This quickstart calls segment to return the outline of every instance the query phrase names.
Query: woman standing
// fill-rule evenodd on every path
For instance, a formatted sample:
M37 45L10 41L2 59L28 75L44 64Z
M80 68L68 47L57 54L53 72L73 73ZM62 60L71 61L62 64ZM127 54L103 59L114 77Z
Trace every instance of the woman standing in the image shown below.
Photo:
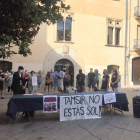
M64 81L64 92L67 91L69 91L69 84L70 78L69 71L67 70L64 76L63 83ZM67 90L66 88L67 86Z
M119 76L116 69L115 71L114 69L113 74L111 78L111 83L110 84L112 88L112 91L114 91L118 92L118 84Z
M107 75L107 70L105 69L104 68L103 73L102 84L101 89L105 90L109 90L109 86L110 78L108 74Z
M97 84L97 89L99 89L99 80L100 74L99 74L97 69L95 69L95 87Z
M23 78L22 81L22 94L25 94L26 93L26 89L28 80L25 75L25 73L23 73L22 78Z
M29 77L28 88L29 94L33 93L32 92L32 91L35 92L37 91L37 86L33 86L32 83L32 77L35 77L35 72L33 71L32 70L30 74L32 75Z
M37 80L38 84L38 88L40 91L40 87L42 82L42 76L41 69L38 73L37 78L38 76L38 82Z
M50 89L51 79L50 71L49 73L48 71L45 79L45 83L44 94L46 91L47 86L48 88L48 93L50 93Z
M8 90L8 95L10 92L11 89L11 95L12 93L11 87L13 80L13 72L11 70L11 76L10 74L7 78L7 80L8 84L7 82Z
M121 92L121 76L119 70L118 73L119 77L118 84L118 92Z

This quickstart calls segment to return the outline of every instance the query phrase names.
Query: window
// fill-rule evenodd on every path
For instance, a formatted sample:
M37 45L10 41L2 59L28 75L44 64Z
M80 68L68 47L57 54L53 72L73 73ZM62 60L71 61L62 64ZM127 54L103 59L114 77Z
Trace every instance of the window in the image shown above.
M115 28L115 45L120 45L120 29L119 28Z
M57 41L62 41L63 39L64 25L63 21L58 21L57 24Z
M113 43L113 28L108 27L108 44L112 45Z
M117 20L108 19L108 25L107 29L108 27L107 40L107 44L110 45L115 45L120 46L121 44L121 34L122 22Z
M72 23L72 19L70 18L66 18L66 19L65 23L62 19L62 21L58 21L57 24L57 41L71 41L71 37Z

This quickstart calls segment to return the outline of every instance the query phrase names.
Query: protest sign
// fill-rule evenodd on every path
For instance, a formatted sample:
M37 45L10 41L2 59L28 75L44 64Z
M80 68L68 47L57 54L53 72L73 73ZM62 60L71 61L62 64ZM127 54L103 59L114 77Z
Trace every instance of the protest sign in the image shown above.
M37 82L37 77L32 77L32 86L37 86L38 85Z
M60 96L60 121L74 120L77 119L84 119L99 118L101 117L101 113L102 99L102 95L98 95L94 94L96 95L80 95L64 96Z
M43 96L43 113L50 113L57 112L57 96Z
M116 97L115 93L111 93L109 94L104 94L104 103L107 104L116 102Z

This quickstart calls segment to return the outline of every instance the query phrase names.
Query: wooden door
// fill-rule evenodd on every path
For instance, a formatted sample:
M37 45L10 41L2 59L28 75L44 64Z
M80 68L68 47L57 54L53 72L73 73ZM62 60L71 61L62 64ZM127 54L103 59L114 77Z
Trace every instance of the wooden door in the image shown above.
M136 85L140 85L140 57L136 58L135 59L134 57L132 66L133 68L133 72L132 76L134 77L132 77L133 81L133 84Z

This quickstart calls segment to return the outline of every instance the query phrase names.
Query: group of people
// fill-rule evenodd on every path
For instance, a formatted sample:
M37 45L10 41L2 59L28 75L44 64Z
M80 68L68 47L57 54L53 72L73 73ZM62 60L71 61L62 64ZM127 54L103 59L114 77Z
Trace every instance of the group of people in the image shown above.
M1 99L4 99L3 94L3 84L5 80L8 89L8 93L13 92L13 94L25 94L26 92L26 88L28 88L28 90L29 94L30 94L37 91L37 87L39 91L42 83L42 74L40 70L37 74L37 76L34 71L31 71L29 74L27 70L26 69L24 73L24 68L21 66L19 66L18 71L14 73L12 70L10 73L8 72L4 75L2 72L2 70L0 70L0 83ZM68 69L64 74L63 70L62 72L58 66L54 72L53 72L52 68L49 73L48 71L45 77L45 83L44 94L46 91L46 89L48 89L48 93L53 92L59 92L57 91L64 92L69 92L69 83L71 79ZM104 90L109 90L110 85L111 86L113 91L119 92L118 91L118 85L120 85L121 77L119 74L120 73L116 70L113 70L113 75L112 73L111 79L106 69L104 69L103 72L102 84L101 89ZM101 75L99 74L97 69L93 70L94 69L90 68L90 71L87 76L88 78L88 82L89 92L90 92L92 88L92 92L93 91L99 90L99 79ZM78 91L81 92L85 91L85 74L83 74L81 69L80 68L79 73L76 77L76 86ZM37 77L37 84L39 85L33 85L32 82L32 77ZM53 89L54 87L54 91Z
M112 75L110 79L110 75L109 77L108 73L107 69L104 69L103 72L102 82L101 87L100 89L103 90L109 90L109 87L113 88L112 89L112 91L121 92L121 83L120 85L121 79L121 75L118 73L120 72L114 69ZM95 69L94 73L92 68L91 68L89 73L88 74L88 81L89 93L91 89L91 87L93 92L99 90L99 83L99 79L101 75L99 74L97 69ZM77 80L77 87L78 91L82 91L81 92L85 90L85 74L82 73L82 70L79 70L79 73L76 78Z

